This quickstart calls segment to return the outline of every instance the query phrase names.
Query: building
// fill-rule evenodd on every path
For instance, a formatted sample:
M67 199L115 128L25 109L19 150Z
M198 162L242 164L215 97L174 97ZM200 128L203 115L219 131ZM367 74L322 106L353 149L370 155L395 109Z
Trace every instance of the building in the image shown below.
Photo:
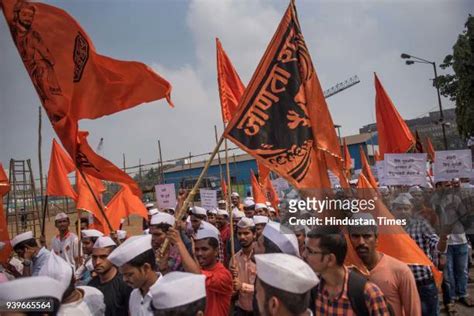
M417 130L424 145L426 137L430 137L435 150L445 150L444 145L442 127L440 123L440 115L439 111L434 111L425 116L405 121L414 135ZM445 125L445 129L448 146L448 149L452 150L459 149L463 149L467 148L466 143L460 136L458 132L456 120L455 108L450 108L452 109L443 110ZM377 132L376 123L371 123L373 124L366 125L359 129L359 133L364 133Z

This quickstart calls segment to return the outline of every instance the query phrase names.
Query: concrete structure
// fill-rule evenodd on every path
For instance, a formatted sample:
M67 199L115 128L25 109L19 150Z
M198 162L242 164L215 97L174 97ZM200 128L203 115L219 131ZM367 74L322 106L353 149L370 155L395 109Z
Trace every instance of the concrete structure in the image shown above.
M440 116L438 111L428 112L428 115L418 118L406 120L407 125L414 134L417 129L423 144L425 143L425 138L430 137L435 150L444 150L442 127L439 123ZM455 109L451 108L443 111L444 117L446 134L448 146L450 150L459 149L463 149L467 148L466 142L461 139L457 129ZM359 133L377 132L376 123L366 125L359 129Z

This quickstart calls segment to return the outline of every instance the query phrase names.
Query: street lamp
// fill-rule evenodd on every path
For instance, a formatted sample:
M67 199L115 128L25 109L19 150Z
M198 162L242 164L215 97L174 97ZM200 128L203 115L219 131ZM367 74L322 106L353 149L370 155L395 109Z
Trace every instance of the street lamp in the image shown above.
M449 149L448 148L446 135L445 128L446 123L444 121L444 117L441 100L439 87L437 83L438 75L437 77L437 72L436 63L414 56L404 53L402 53L401 56L402 59L407 59L405 63L407 64L405 65L411 65L415 63L419 63L430 64L433 66L434 74L435 78L434 79L436 83L435 86L436 86L439 106L440 119L439 122L442 126L443 138L445 150Z

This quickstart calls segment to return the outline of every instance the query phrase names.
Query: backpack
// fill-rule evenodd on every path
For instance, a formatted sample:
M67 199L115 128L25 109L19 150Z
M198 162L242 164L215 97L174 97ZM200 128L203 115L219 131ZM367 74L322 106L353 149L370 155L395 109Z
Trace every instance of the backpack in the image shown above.
M368 281L364 276L354 270L350 270L348 280L348 285L347 294L349 298L352 308L356 315L362 316L363 315L370 315L365 300L365 286ZM392 307L384 297L385 302L390 316L394 316L395 315L394 311Z
M365 302L365 286L368 281L364 276L355 270L349 270L347 294L349 298L352 309L356 315L361 316L366 316L370 314ZM310 309L315 313L315 300L317 295L318 287L317 286L311 290L310 301ZM384 296L384 299L390 316L394 316L395 315L394 311L392 307L387 301Z

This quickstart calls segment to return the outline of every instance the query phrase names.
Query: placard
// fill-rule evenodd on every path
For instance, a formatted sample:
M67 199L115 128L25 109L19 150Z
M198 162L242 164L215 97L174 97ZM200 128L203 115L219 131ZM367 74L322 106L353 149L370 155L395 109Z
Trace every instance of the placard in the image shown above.
M177 203L175 190L175 186L172 182L171 184L161 184L155 185L155 192L157 203L157 207L161 210L163 210L169 208L175 208Z
M454 178L466 178L472 176L472 155L470 150L452 150L448 151L435 151L435 161L433 166L433 170L434 178L435 182L442 181L450 181Z
M200 188L201 206L207 210L209 210L213 208L217 208L217 190L201 189Z
M385 185L409 185L411 186L415 185L426 186L426 167L427 153L393 154L386 154L384 156L384 172L383 181Z

